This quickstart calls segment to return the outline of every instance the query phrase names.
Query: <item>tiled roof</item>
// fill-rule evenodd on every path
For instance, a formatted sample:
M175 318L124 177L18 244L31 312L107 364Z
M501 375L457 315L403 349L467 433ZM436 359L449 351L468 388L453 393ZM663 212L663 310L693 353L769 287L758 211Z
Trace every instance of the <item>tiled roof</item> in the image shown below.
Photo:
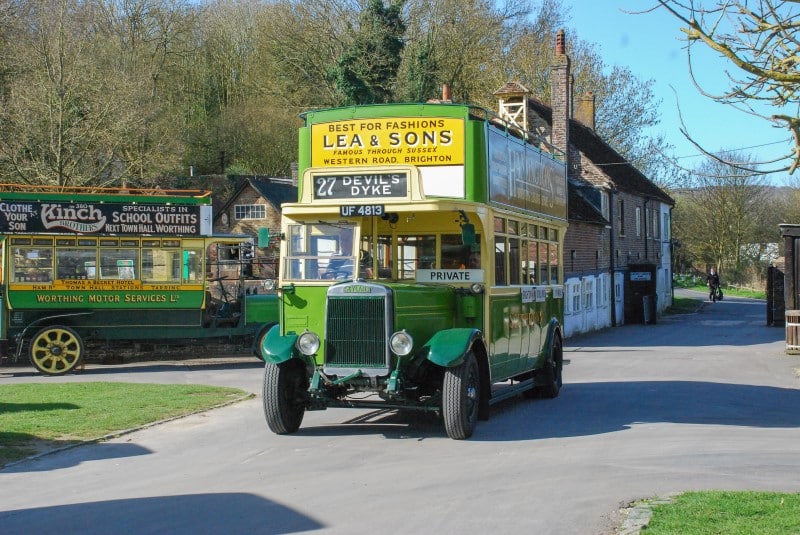
M512 81L510 82L506 82L501 88L494 92L494 96L511 93L524 93L529 94L530 90L520 83L521 82Z
M568 184L568 212L570 221L578 221L590 224L605 226L611 224L592 203L585 199L581 192L581 188L569 181Z
M289 182L282 179L280 181L267 178L248 178L247 182L263 197L274 204L280 210L280 205L285 202L293 202L297 201L298 193L298 188Z
M647 197L672 205L676 202L665 192L643 174L597 135L595 131L576 120L570 118L569 125L569 142L582 153L595 165L599 167L616 189L624 192ZM530 109L548 123L552 125L552 108L535 99L529 97L528 102Z

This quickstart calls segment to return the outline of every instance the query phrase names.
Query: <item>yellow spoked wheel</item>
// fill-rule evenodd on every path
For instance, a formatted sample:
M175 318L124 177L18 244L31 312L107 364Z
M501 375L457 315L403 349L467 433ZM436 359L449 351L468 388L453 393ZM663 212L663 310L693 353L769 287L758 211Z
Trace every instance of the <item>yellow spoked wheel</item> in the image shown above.
M78 334L72 328L61 326L50 326L42 329L31 339L30 350L30 359L35 368L43 373L50 375L59 375L67 373L75 368L80 362L83 356L83 343Z

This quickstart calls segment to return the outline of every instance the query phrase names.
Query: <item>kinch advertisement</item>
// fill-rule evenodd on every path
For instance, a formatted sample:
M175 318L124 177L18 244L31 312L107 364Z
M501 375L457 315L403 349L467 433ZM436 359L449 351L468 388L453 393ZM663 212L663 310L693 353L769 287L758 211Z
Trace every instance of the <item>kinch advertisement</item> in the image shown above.
M211 234L211 205L126 204L116 203L13 201L0 201L0 234L16 234L39 233L93 235L97 234L130 235L152 235L203 236Z

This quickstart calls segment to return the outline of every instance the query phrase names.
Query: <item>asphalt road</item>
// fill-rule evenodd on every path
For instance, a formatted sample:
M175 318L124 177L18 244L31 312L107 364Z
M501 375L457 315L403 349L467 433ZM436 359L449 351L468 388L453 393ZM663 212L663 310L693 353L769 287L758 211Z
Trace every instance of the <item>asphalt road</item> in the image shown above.
M800 403L799 356L785 355L784 329L764 326L765 302L725 297L724 302L708 303L696 314L660 319L656 325L630 325L566 341L565 384L557 400L509 400L493 407L490 421L481 423L468 441L450 441L435 418L405 419L392 412L340 409L308 413L299 432L289 436L271 435L263 420L260 395L261 371L255 359L207 367L189 363L147 365L91 366L83 372L60 378L41 377L28 368L0 368L0 381L129 381L213 384L238 387L259 394L256 399L13 465L0 471L0 533L22 533L343 533L483 534L488 533L597 534L614 532L621 506L635 499L665 495L691 489L749 489L800 492Z

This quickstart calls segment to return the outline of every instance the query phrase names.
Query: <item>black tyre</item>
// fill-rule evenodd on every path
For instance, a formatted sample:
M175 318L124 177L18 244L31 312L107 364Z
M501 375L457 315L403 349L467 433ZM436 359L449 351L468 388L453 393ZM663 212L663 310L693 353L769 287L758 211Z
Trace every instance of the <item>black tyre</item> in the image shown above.
M545 369L541 372L545 375L545 383L536 388L540 398L555 398L559 395L560 389L563 383L563 352L562 343L560 337L556 336L553 342L550 358L547 362Z
M73 329L63 326L49 326L38 331L31 339L29 353L31 362L36 369L48 375L61 375L70 372L82 361L84 354L84 347L81 338Z
M443 382L442 397L442 415L446 432L451 439L465 439L470 437L473 433L478 417L480 398L480 380L478 363L474 355L470 350L462 364L446 370Z
M265 369L263 387L263 402L265 418L270 430L277 434L289 434L295 432L300 427L306 408L306 394L308 387L308 380L303 365L298 361L291 360L282 364L265 363Z

